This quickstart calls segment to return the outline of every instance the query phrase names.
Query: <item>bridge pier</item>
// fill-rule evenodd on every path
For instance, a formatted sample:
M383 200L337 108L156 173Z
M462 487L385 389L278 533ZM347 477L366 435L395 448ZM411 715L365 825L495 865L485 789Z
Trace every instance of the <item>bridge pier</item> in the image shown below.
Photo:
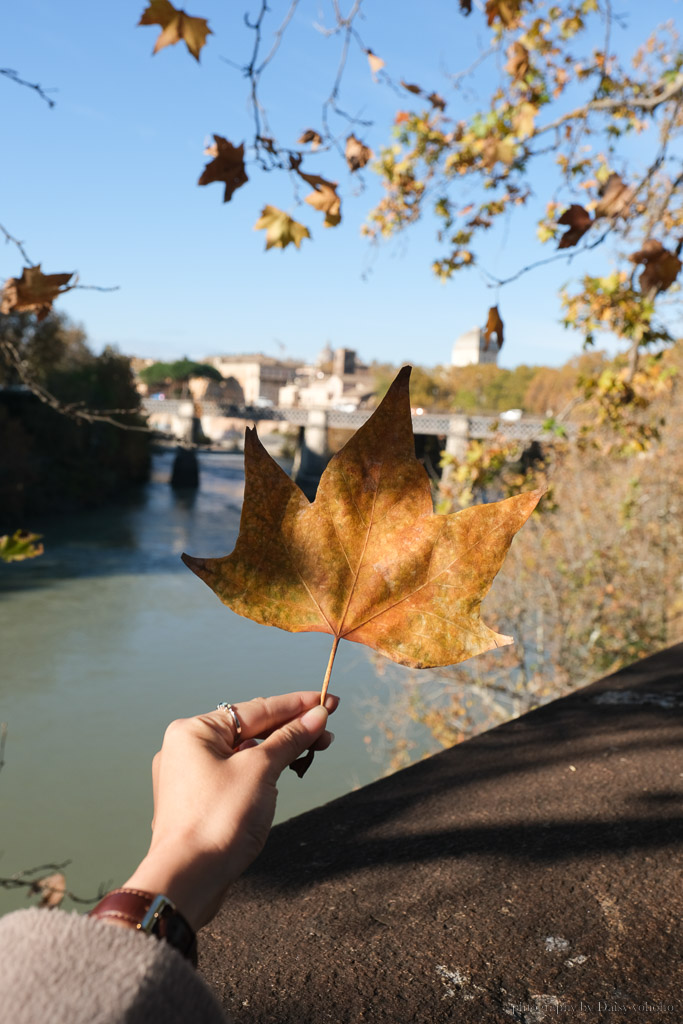
M176 450L170 483L172 488L182 490L199 488L199 468L196 450L190 447L184 447L180 444ZM186 402L181 404L176 417L175 433L178 439L190 445L196 443L201 435L201 424L193 402Z
M326 410L316 409L311 409L308 413L307 423L302 429L298 448L293 467L294 480L309 500L314 500L320 478L330 458L330 454L328 442L328 415Z
M470 435L469 419L466 415L450 416L449 432L446 437L445 452L450 455L459 462L465 461ZM450 474L451 466L448 465L444 467L442 477L445 481Z

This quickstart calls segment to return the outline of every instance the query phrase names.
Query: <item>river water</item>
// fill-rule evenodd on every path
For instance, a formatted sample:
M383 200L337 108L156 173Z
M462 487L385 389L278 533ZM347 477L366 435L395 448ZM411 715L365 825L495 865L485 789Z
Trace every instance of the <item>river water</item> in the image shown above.
M233 615L179 560L183 551L202 556L229 554L237 537L244 482L242 455L202 454L200 489L191 495L175 494L169 486L172 454L155 455L152 479L127 505L81 513L43 525L45 555L0 569L0 720L8 724L4 763L0 775L0 877L46 863L72 860L65 872L70 890L87 897L125 880L147 848L151 815L151 762L170 720L213 709L219 700L239 701L266 694L319 687L329 655L330 637L318 634L289 634ZM303 781L288 771L281 783L277 821L297 814L379 777L384 767L371 758L364 701L368 693L382 694L403 670L394 665L380 680L366 648L343 642L336 660L330 689L343 698L331 724L337 738L330 750L318 756ZM0 889L0 913L27 904L25 892Z

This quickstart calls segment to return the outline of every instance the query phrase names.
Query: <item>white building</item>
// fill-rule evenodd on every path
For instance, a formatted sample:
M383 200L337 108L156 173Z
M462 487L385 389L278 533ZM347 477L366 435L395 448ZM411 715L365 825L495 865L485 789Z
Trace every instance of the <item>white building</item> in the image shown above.
M487 348L484 336L484 332L481 328L475 327L459 336L453 345L451 361L451 366L460 367L475 364L493 364L497 363L498 346L497 341L491 336Z
M340 347L333 353L324 349L315 366L305 366L297 369L294 381L280 388L278 404L282 407L327 408L334 408L351 411L357 408L373 394L374 382L366 367L358 362L355 351ZM332 373L326 373L318 367L332 363Z

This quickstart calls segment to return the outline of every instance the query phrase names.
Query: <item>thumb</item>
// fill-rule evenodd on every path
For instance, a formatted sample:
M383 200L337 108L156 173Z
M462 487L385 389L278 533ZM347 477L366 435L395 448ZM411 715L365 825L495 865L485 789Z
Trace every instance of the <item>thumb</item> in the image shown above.
M269 765L273 771L273 781L275 781L281 772L315 742L323 732L327 723L328 713L325 707L317 705L300 717L289 722L275 731L261 743L260 750L268 756Z

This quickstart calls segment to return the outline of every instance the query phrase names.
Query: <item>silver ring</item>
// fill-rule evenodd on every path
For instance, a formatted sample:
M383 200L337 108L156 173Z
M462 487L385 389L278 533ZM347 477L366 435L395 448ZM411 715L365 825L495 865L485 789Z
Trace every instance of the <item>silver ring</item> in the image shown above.
M240 738L242 731L242 726L237 714L234 706L228 702L222 701L216 705L217 710L225 710L231 716L235 732L235 740Z

